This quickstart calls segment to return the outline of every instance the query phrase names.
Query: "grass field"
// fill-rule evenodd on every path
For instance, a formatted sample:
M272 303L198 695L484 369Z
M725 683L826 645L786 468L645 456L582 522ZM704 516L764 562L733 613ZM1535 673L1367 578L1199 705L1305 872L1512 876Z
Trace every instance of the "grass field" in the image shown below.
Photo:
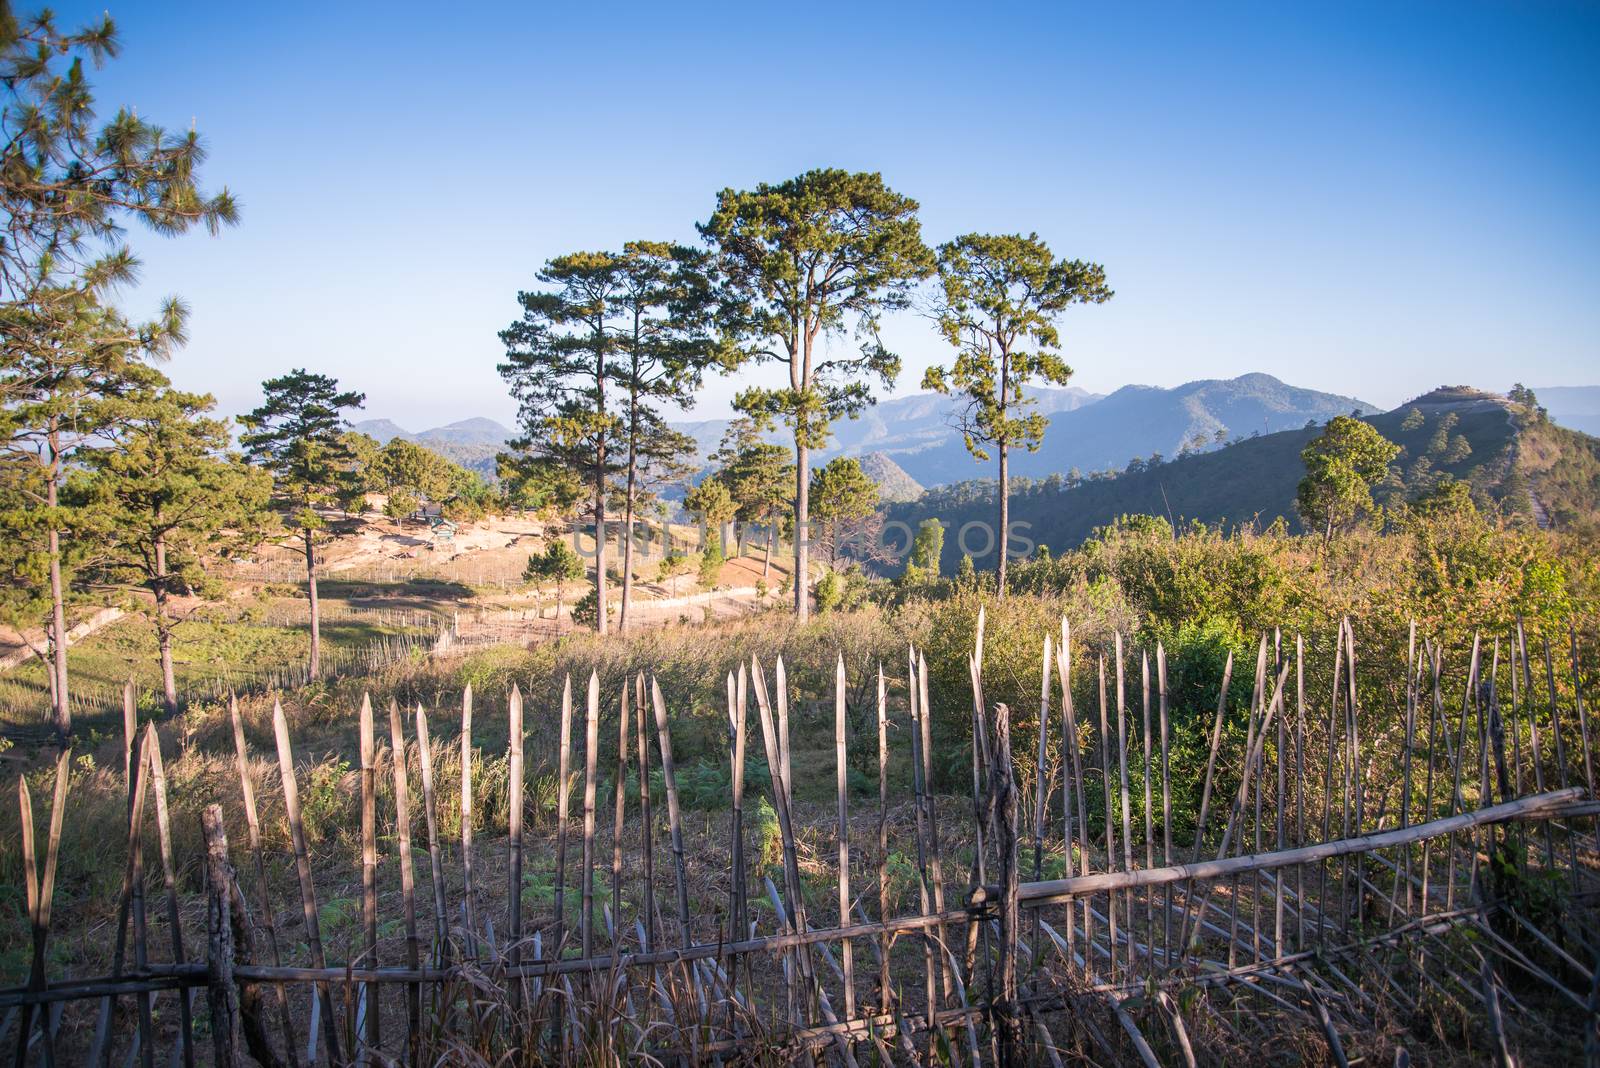
M205 606L177 626L174 635L174 664L181 701L229 688L257 688L275 674L306 663L310 644L306 600L283 589L271 589L248 598ZM398 584L392 588L350 584L328 584L333 588L323 595L324 663L336 667L381 639L425 632L437 623L439 607L453 590L446 584ZM161 682L154 623L144 615L132 613L72 645L67 655L74 705L87 710L120 705L122 687L131 678L144 706L154 708L160 701ZM44 722L49 696L46 666L35 658L0 676L0 726L32 727Z

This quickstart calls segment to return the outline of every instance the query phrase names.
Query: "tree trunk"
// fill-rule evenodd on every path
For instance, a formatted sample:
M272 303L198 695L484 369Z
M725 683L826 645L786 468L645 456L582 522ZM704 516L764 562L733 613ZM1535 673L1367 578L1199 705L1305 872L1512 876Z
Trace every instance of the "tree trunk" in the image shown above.
M49 577L52 601L51 625L53 650L53 710L54 726L59 744L65 747L71 727L71 714L69 701L67 653L67 632L64 602L64 588L60 563L60 534L55 525L54 510L58 504L58 486L54 474L48 480L47 503L52 515L52 524L48 534Z
M314 537L314 532L307 526L303 531L304 550L307 571L311 642L308 678L314 681L320 677L320 620Z
M1007 591L1007 566L1009 521L1008 447L1002 442L998 447L999 465L999 528L998 535L997 594L998 599L1004 599Z
M803 623L809 618L809 537L808 528L809 506L809 448L801 442L801 434L797 429L796 440L796 487L793 585L794 589L796 618Z
M639 424L639 401L637 387L639 379L640 325L637 309L635 315L632 375L629 396L629 433L627 457L627 475L623 529L625 539L622 550L622 589L618 628L619 632L626 632L633 585L634 528L635 524Z
M626 632L633 588L635 513L635 458L630 446L629 467L623 526L624 540L622 555L623 580L618 628L619 633Z
M169 594L166 582L167 577L166 548L164 537L158 536L154 543L156 578L155 599L159 657L163 683L164 707L169 714L177 712L177 696L171 646L172 625L167 612Z
M597 470L594 502L595 522L594 528L595 546L596 594L597 617L596 624L597 634L604 635L608 633L607 607L608 583L606 555L605 483L604 449L598 453L599 461Z
M762 576L765 581L770 575L771 564L776 532L776 524L768 524L766 545Z

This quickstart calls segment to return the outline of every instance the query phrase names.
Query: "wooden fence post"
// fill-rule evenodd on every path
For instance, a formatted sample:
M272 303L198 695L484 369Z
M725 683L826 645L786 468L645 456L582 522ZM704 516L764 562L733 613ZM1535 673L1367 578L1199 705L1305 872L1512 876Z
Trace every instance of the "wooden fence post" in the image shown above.
M376 750L373 714L369 695L364 693L359 710L359 747L361 791L363 957L366 968L380 967L377 952L378 911L376 881L377 875L376 818ZM380 1042L380 985L366 982L362 989L364 1005L364 1039L370 1060L375 1058Z
M208 998L215 1064L220 1068L244 1068L240 1052L240 1005L234 978L234 944L230 913L230 896L233 879L221 806L213 803L202 812L202 823L206 850L208 955L207 960Z
M1003 702L995 705L996 764L990 785L998 826L997 854L1001 895L1000 922L1000 1003L996 1018L1000 1034L1000 1061L1005 1067L1023 1062L1021 1009L1018 999L1016 968L1019 939L1018 809L1012 763L1010 710Z

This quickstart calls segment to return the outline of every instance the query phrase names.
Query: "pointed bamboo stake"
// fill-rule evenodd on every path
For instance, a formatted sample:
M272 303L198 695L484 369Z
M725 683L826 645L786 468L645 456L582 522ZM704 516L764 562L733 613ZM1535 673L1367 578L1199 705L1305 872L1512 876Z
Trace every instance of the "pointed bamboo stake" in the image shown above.
M934 914L928 860L924 769L919 688L917 684L917 667L914 653L908 650L908 708L912 749L911 756L919 898L921 914L925 920ZM936 955L933 932L924 927L921 940L924 953L924 988L926 1029L930 1037L924 1064L931 1058L936 1015L938 1006L934 959Z
M150 754L158 830L159 849L162 862L164 892L173 960L175 964L186 963L178 901L165 771L159 739L153 722L146 726L146 743ZM192 1008L189 988L179 990L180 1046L185 1068L193 1068Z
M1049 698L1051 683L1052 637L1047 634L1043 644L1039 724L1035 764L1034 849L1033 877L1036 882L1042 878L1042 858L1047 788L1046 772L1049 716ZM1036 948L1038 939L1038 928L1036 923L1033 940Z
M1090 872L1090 838L1082 762L1082 750L1071 687L1071 643L1070 624L1063 616L1060 654L1057 660L1059 680L1063 696L1064 734L1068 745L1079 826L1078 849L1080 875L1086 875ZM1092 967L1093 925L1093 912L1089 898L1082 900L1086 946L1084 957L1085 979ZM1069 902L1067 924L1070 939L1074 924ZM1068 865L1070 869L1072 847L1070 825L1068 831Z
M1363 754L1360 742L1360 711L1357 683L1357 655L1352 624L1347 616L1344 621L1348 660L1346 713L1348 718L1349 769L1353 784L1353 827L1345 835L1365 833L1365 775L1363 767ZM1357 889L1365 880L1365 855L1357 855L1354 859L1357 876ZM1364 924L1366 895L1358 892L1356 896L1357 922Z
M253 776L250 770L250 758L236 696L230 694L229 706L249 842L256 875L258 905L267 940L271 964L275 967L281 965L276 926L265 869ZM291 1068L297 1068L296 1040L284 984L270 984L279 1010L280 1026Z
M471 684L464 686L462 702L462 724L459 742L461 782L460 795L460 829L464 885L463 894L463 907L466 930L465 939L467 953L475 959L478 955L476 915L473 873L472 827L474 808L472 770L473 756L472 729L473 695Z
M571 786L570 761L571 748L572 700L571 678L569 674L564 680L562 699L558 762L558 779L556 855L556 883L554 891L555 926L552 947L553 956L558 960L565 950L565 910L567 835Z
M1415 735L1415 716L1417 700L1416 623L1414 619L1409 621L1408 635L1406 683L1405 732L1402 762L1402 782L1400 828L1409 827L1413 796L1412 783L1413 753ZM1412 858L1413 850L1408 845L1401 866L1396 872L1396 880L1404 879L1406 911L1411 912L1413 888L1411 881ZM1391 912L1390 923L1394 919Z
M1295 749L1295 810L1294 821L1296 846L1306 846L1304 819L1305 809L1305 779L1304 748L1306 732L1304 661L1302 636L1297 633L1295 640L1296 705ZM1296 893L1298 925L1296 949L1301 952L1305 949L1307 907L1305 893L1304 864L1296 865Z
M423 796L423 805L428 844L435 925L433 959L438 965L447 966L451 958L451 947L441 851L438 829L431 741L427 716L424 706L418 702L415 712L419 767Z
M644 894L640 903L645 913L645 943L653 949L656 945L656 932L657 910L655 902L654 857L653 849L654 829L650 788L650 763L643 672L635 677L636 748L639 754L639 772Z
M521 965L523 926L522 912L524 779L524 716L520 689L514 682L508 697L508 777L507 900L508 963L513 968ZM522 979L512 981L510 991L513 1013L520 1011L522 1000Z
M365 938L364 965L369 968L379 968L377 952L377 900L376 879L377 863L376 840L376 750L372 709L369 695L364 693L359 713L362 808L362 861L363 927ZM375 983L366 983L363 988L365 1011L365 1037L369 1063L375 1063L380 1045L380 986Z
M1469 710L1477 689L1480 657L1480 637L1475 633L1473 642L1465 691L1463 695L1459 731L1453 757L1451 802L1448 814L1453 815L1466 809L1462 788L1463 774L1467 744L1467 730L1470 719ZM1453 834L1447 842L1448 855L1446 889L1446 911L1454 908L1457 852ZM1472 874L1475 875L1477 852L1472 850Z
M45 859L41 876L37 865L33 808L25 775L19 776L18 783L22 849L23 853L27 912L31 928L33 950L28 985L29 991L41 993L47 988L45 968L55 872L71 762L71 749L70 745L62 748L58 755ZM25 1003L21 1006L16 1063L19 1068L25 1063L31 1040L33 1004ZM56 1061L50 1013L47 1009L40 1014L39 1027L41 1054L46 1068L54 1068Z
M1099 742L1104 811L1103 842L1108 872L1116 872L1115 823L1115 810L1113 806L1110 739L1106 685L1105 659L1103 653L1097 657L1097 680L1100 721ZM1109 891L1106 915L1110 954L1110 978L1115 982L1117 973L1118 915L1116 890Z
M70 745L61 750L57 757L44 867L40 883L37 911L33 915L34 953L33 972L38 990L46 989L45 956L52 915L54 890L66 804L66 799L71 777L72 749ZM54 1036L51 1032L50 1015L47 1011L41 1018L41 1032L46 1066L50 1068L54 1059Z
M1340 747L1336 744L1338 711L1340 700L1344 646L1341 628L1336 645L1332 690L1327 714L1325 763L1322 795L1323 799L1322 842L1330 841L1332 833L1333 773L1335 759ZM1318 868L1318 899L1320 916L1317 935L1319 949L1325 944L1328 863L1319 863Z
M126 793L129 824L124 879L119 897L117 926L113 959L113 979L120 976L125 962L130 914L143 909L142 817L144 788L144 772L148 763L141 750L135 758L135 747L138 743L136 699L131 677L123 688L124 761ZM109 1068L112 1040L110 1032L115 999L108 996L102 1000L90 1062ZM147 993L139 994L139 1048L143 1051L142 1062L147 1068L154 1063L149 1041L150 1033Z
M1517 623L1517 655L1519 660L1522 679L1522 693L1529 725L1532 765L1536 792L1544 792L1543 758L1537 711L1534 704L1534 683L1530 668L1523 622L1519 612Z
M1163 824L1163 866L1170 866L1173 862L1172 821L1169 748L1169 696L1166 659L1162 643L1158 641L1156 654L1161 773L1161 796ZM1169 883L1164 892L1163 925L1163 961L1170 966L1172 949L1171 926L1173 899L1173 887ZM1176 1027L1182 1028L1181 1017Z
M585 728L585 783L584 792L580 938L582 955L586 960L593 954L593 882L595 862L594 850L597 764L598 748L599 682L597 672L591 671L587 690Z
M1214 776L1220 743L1228 693L1230 688L1233 669L1233 658L1231 650L1226 657L1222 681L1220 685L1216 711L1209 746L1209 753L1203 783L1201 804L1197 820L1196 835L1191 862L1197 862L1200 858L1214 782ZM1192 887L1186 887L1186 895L1192 891Z
M234 979L233 911L230 891L235 874L229 861L222 809L218 803L206 807L202 815L203 837L206 845L208 1002L214 1053L213 1060L217 1068L244 1068L239 1050L241 1042L240 997ZM250 960L247 948L243 957Z
M1435 772L1435 757L1442 717L1441 654L1438 648L1430 641L1425 643L1425 657L1430 663L1432 675L1432 698L1429 723L1428 756L1423 794L1425 803L1424 814L1431 819L1433 814L1433 799ZM1424 913L1430 908L1431 842L1424 840L1422 850L1422 876L1420 895Z
M414 972L420 966L420 950L417 923L412 848L407 749L400 712L396 700L390 699L389 720L396 808L396 824L401 877L403 913L406 936L406 965ZM407 983L407 1038L408 1062L414 1068L420 1066L420 983Z
M733 722L732 783L733 795L731 860L733 877L730 898L731 928L737 940L749 937L745 904L747 878L747 864L745 858L743 824L743 799L748 740L748 678L745 666L741 662L736 681L732 672L728 675L733 684Z
M932 789L931 750L931 704L929 699L928 672L925 655L918 651L917 683L919 691L920 728L922 744L923 780L923 800L926 807L933 889L933 902L936 912L943 914L945 910L945 889L942 870L942 851L937 818L937 806ZM936 956L944 999L948 1000L952 994L952 979L947 966L948 955L941 950ZM945 926L941 921L938 931L940 946L945 943Z
M1267 724L1266 699L1267 655L1268 649L1267 634L1263 631L1258 649L1256 676L1251 708L1251 720L1247 733L1246 754L1253 752L1258 730L1263 746ZM1230 917L1229 967L1234 966L1240 921L1240 878L1236 876L1231 880ZM1259 879L1252 873L1251 896L1252 918L1248 926L1251 937L1252 959L1258 961L1260 957ZM1247 790L1235 810L1240 821L1236 852L1242 855L1245 843L1243 822L1249 809L1250 796ZM1254 779L1255 791L1254 819L1252 825L1254 836L1253 852L1260 852L1260 777Z
M686 948L693 944L688 899L681 814L675 774L670 727L665 704L657 678L650 679L651 697L656 721L665 789L667 793L670 840L673 854L681 945Z
M280 703L274 701L274 729L286 808L301 895L305 928L313 968L322 969L326 965L321 938L318 912L303 824L291 743L286 719ZM323 1028L324 1045L331 1064L338 1065L344 1063L335 1023L337 1019L328 983L320 980L315 984L322 1016L327 1025Z
M1277 718L1276 745L1274 755L1274 763L1276 774L1276 794L1274 810L1275 832L1275 849L1281 851L1287 847L1285 819L1285 803L1287 791L1287 775L1286 752L1288 733L1286 725L1287 715L1281 713ZM1281 874L1275 874L1272 879L1274 907L1274 923L1273 946L1275 955L1281 955L1283 951L1285 908L1284 886ZM1274 640L1276 662L1280 670L1287 666L1282 654L1281 633L1275 629ZM1261 821L1259 808L1261 792L1258 787L1257 797L1258 801L1257 821L1258 835ZM1260 879L1258 875L1256 885L1258 898Z
M623 838L627 780L629 761L629 739L632 716L627 682L625 677L621 689L619 709L619 743L614 791L614 811L611 896L611 908L620 931L623 873ZM613 956L620 952L620 937L613 933L612 941Z
M1530 751L1535 792L1544 792L1543 758L1537 708L1534 703L1534 686L1528 658L1523 619L1519 613L1517 618L1515 654L1520 668L1520 690L1521 702L1528 723L1530 739ZM1549 822L1544 822L1541 827L1544 844L1544 861L1547 868L1554 868L1554 855L1553 835ZM1514 671L1513 678L1519 678L1518 673Z
M1580 728L1580 735L1583 751L1583 760L1586 784L1591 796L1595 796L1595 779L1587 711L1584 698L1579 667L1579 651L1575 626L1569 618L1569 632L1571 655L1571 675L1575 706ZM1596 846L1600 848L1600 821L1596 821Z
M731 793L729 852L729 892L727 910L727 940L732 941L742 937L738 916L738 903L741 835L739 825L742 821L742 777L738 752L737 723L737 685L732 671L724 675Z
M1155 867L1154 846L1154 810L1152 775L1152 716L1150 666L1148 652L1141 649L1142 744L1144 804L1144 839L1146 868ZM1146 892L1146 940L1153 944L1155 940L1154 903L1153 896Z
M879 985L878 1008L883 1015L894 1011L890 971L890 950L891 940L886 925L890 917L890 906L887 862L888 858L888 782L887 778L888 748L886 705L886 686L882 665L880 661L877 677L877 726L879 778L878 863L879 920L885 927L880 939L878 955L879 969Z
M758 665L752 658L751 670L766 753L783 851L783 865L786 884L791 901L787 914L793 918L794 934L805 931L805 916L798 872L789 802L789 793L785 779L778 732L763 673ZM806 982L808 1000L812 976L809 950L800 950L793 954L796 969ZM792 1005L797 1000L792 978L786 972L786 987ZM778 663L777 679L781 688L784 681L781 658ZM658 722L665 722L664 708L658 705Z
M843 658L841 654L836 660L835 683L835 744L837 793L838 883L839 927L850 925L850 849L849 845L845 673ZM846 1020L855 1018L855 1002L852 941L847 937L841 940L844 992L843 1005Z
M1018 1001L1017 962L1020 938L1018 816L1011 747L1010 710L1003 702L995 705L995 747L996 763L991 783L998 828L997 852L1000 886L1000 1000L996 1027L1000 1034L1000 1063L1007 1066L1020 1063L1022 1056L1022 1010Z
M1114 653L1116 661L1116 702L1118 759L1124 871L1134 871L1128 763L1128 752L1124 656L1121 633L1117 631L1114 636ZM1129 975L1133 974L1135 963L1135 930L1132 893L1130 889L1124 891L1124 920L1128 931L1127 965Z

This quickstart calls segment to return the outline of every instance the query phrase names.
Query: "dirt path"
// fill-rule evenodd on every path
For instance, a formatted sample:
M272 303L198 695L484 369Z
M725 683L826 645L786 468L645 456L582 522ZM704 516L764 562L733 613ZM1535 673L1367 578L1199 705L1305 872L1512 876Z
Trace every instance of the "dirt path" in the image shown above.
M35 649L45 647L46 639L42 632L36 636L26 636L8 628L0 633L0 671L9 671L36 656ZM100 610L67 631L67 648L121 618L125 614L122 608L108 607Z

